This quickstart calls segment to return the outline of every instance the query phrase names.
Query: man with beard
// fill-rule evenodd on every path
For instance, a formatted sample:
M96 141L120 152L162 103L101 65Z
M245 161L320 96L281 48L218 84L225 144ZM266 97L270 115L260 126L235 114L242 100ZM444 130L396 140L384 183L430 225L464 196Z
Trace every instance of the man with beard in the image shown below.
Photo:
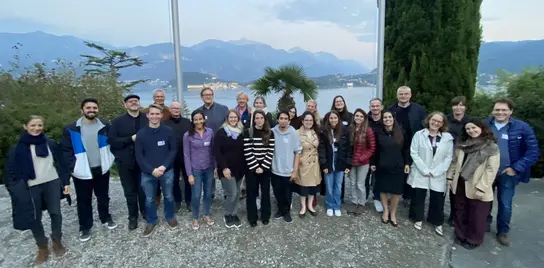
M179 212L181 209L182 196L180 184L180 176L181 174L184 184L184 197L187 208L190 212L191 194L191 186L189 183L185 168L184 168L183 145L183 136L191 127L191 122L189 119L182 117L181 113L182 109L182 105L178 102L173 102L170 107L170 119L163 121L164 125L169 126L172 130L178 145L176 157L173 164L174 175L173 188L174 186L173 192L174 200L176 204L175 211Z
M138 226L138 210L141 214L145 219L145 196L141 186L141 172L134 155L134 143L136 139L136 134L140 129L145 127L148 123L147 117L140 110L140 96L131 94L124 98L124 105L127 112L113 120L108 135L108 141L111 146L111 151L115 156L121 182L127 203L129 219L128 230L135 230Z
M93 98L87 98L81 102L80 106L83 116L73 123L68 125L64 128L61 143L65 163L71 171L76 192L80 235L79 241L87 241L91 238L90 231L93 225L92 196L93 190L97 199L97 205L99 217L103 226L111 230L116 228L117 224L113 221L109 211L109 193L110 169L114 161L114 157L110 150L110 146L107 141L107 136L110 127L108 123L102 121L96 118L99 110L99 105L97 100Z

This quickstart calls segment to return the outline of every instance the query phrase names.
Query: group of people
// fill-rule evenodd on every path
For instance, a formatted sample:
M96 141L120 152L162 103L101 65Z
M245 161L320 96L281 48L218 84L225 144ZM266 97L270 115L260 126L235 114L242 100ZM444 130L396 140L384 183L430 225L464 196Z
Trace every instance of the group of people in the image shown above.
M109 123L98 120L99 102L92 98L83 100L80 107L83 116L65 127L59 144L44 134L44 118L34 115L30 116L16 145L10 150L5 170L5 183L12 197L14 229L31 230L38 246L37 263L45 262L50 254L41 219L42 211L47 209L51 217L53 251L61 256L66 250L62 243L60 200L70 195L70 177L75 187L81 241L89 241L93 224L92 193L96 195L99 218L104 228L115 229L117 225L109 212L109 184L112 165L116 162L128 209L129 230L137 230L139 214L147 221L142 236L149 237L158 225L157 208L163 196L165 221L171 229L179 226L175 214L182 209L182 202L192 214L191 228L198 231L202 213L204 225L215 225L211 209L217 177L221 182L224 200L224 223L227 228L242 226L237 210L242 191L246 193L247 219L251 227L269 224L271 216L270 186L272 186L278 209L273 217L291 223L292 192L298 193L301 203L298 216L303 219L307 213L317 217L316 194L325 195L326 216L341 216L346 180L350 191L350 200L344 206L348 214L359 215L363 213L372 189L375 208L380 213L382 223L398 227L397 209L402 198L416 229L422 230L427 192L430 196L427 220L439 235L443 235L445 197L449 191L451 209L449 223L455 227L456 242L470 250L481 244L492 220L491 209L495 189L498 193L497 241L507 246L513 199L517 182L529 182L531 167L539 157L538 144L532 128L526 123L511 117L515 105L508 98L495 101L491 118L483 120L467 117L467 98L460 96L451 100L452 113L447 116L440 112L427 113L423 107L411 101L411 88L404 86L397 90L398 102L385 109L380 99L371 99L368 113L359 108L350 114L343 96L334 97L330 111L320 118L315 100L308 101L304 112L298 117L295 106L280 110L274 117L267 109L265 98L255 97L253 107L249 107L249 96L243 93L237 95L238 105L232 109L214 101L214 91L208 87L201 90L202 106L193 111L189 119L182 116L183 106L177 101L166 107L164 89L153 91L154 103L145 109L141 109L139 96L130 94L123 99L126 112Z

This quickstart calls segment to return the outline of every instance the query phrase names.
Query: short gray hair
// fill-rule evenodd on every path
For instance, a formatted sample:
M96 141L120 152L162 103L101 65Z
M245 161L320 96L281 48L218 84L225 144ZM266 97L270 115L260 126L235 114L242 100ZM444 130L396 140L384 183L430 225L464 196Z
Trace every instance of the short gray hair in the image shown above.
M154 96L157 94L155 93L162 92L165 96L166 94L165 90L161 88L156 88L158 89L153 90L152 95Z

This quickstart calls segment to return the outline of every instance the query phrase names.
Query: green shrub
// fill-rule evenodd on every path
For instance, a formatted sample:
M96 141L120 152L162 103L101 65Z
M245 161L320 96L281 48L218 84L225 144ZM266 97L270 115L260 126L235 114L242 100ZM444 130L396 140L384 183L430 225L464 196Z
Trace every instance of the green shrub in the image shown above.
M101 76L78 75L75 68L71 64L58 61L53 68L41 64L37 64L22 71L0 70L0 182L3 182L4 164L9 148L15 144L26 120L33 114L43 116L45 120L45 131L48 136L58 141L62 134L63 127L81 116L80 103L85 97L92 97L97 98L100 104L99 117L108 121L123 113L122 98L128 89L117 82L115 76L106 74Z
M534 70L527 70L520 74L500 73L499 83L497 83L498 91L492 93L478 92L473 99L470 106L470 110L471 115L484 118L490 115L493 105L495 99L499 97L506 97L512 100L515 104L513 116L528 123L534 130L538 139L541 153L541 157L537 163L532 167L532 177L543 177L544 175L544 137L544 120L541 114L544 109L544 68Z

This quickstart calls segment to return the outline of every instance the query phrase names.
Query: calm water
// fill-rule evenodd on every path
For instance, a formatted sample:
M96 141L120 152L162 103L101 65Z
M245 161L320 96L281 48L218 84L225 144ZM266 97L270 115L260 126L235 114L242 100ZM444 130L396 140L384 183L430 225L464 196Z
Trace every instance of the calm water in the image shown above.
M374 96L375 92L375 88L371 87L354 87L350 88L321 89L317 98L319 114L323 115L330 110L333 99L336 95L342 95L346 102L349 111L353 111L357 108L361 108L368 112L368 103ZM221 92L216 92L215 97L216 102L226 105L230 108L234 108L237 104L236 99L237 92L244 91L250 96L250 104L252 104L254 98L250 89L241 89L240 90ZM201 92L184 92L184 97L190 109L193 110L201 106L202 102L199 93ZM269 111L275 110L280 94L272 94L265 97ZM152 103L152 95L151 91L140 91L135 93L139 94L141 98L141 102L142 106L146 106ZM296 94L294 96L298 113L301 114L305 109L305 105L302 94ZM166 103L168 106L175 97L175 93L167 92L167 98Z

